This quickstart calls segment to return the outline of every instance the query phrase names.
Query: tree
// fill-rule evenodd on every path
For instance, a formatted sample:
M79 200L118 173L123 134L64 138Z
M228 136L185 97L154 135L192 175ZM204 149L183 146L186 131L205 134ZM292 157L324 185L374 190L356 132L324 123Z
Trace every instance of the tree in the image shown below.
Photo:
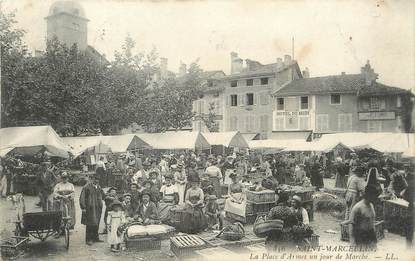
M211 102L213 103L209 103L208 113L209 114L201 116L204 123L210 132L218 132L219 130L219 124L216 120L217 115L215 114L216 107L215 103Z
M22 30L15 27L17 23L15 19L15 12L9 13L5 13L2 8L1 1L0 4L0 52L2 81L1 88L0 106L2 106L1 111L1 126L6 128L9 124L7 120L10 105L8 102L10 93L10 89L14 84L14 80L22 77L22 70L24 59L27 55L27 49L22 40L25 32Z

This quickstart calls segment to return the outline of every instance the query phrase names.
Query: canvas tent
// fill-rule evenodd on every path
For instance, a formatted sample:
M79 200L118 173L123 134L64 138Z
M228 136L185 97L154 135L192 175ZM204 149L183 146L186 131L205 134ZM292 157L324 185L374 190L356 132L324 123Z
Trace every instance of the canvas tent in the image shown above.
M413 146L406 148L408 149L404 151L402 156L405 158L415 158L415 145L411 145Z
M210 149L210 145L206 139L206 138L202 136L200 132L178 131L176 132L154 133L146 133L134 134L136 135L151 146L153 149L162 150L201 150Z
M94 148L96 153L102 154L103 153L113 152L114 153L121 153L126 152L130 150L142 149L146 149L151 148L148 144L134 134L124 134L126 135L104 136L98 136L76 137L66 137L62 139L73 149L73 155L78 156L90 148Z
M211 146L216 145L221 145L225 147L227 147L248 148L248 144L240 132L236 131L232 132L220 132L202 133L202 134Z
M50 155L64 158L68 158L71 151L70 147L66 144L63 141L50 126L32 126L30 127L18 127L4 128L0 129L0 156L4 156L13 151L25 155L33 155L41 151L45 151Z

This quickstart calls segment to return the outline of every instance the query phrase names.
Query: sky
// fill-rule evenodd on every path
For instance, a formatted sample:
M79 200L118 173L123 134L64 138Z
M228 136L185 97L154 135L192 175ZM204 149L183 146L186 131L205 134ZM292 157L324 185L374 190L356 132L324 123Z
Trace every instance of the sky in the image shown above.
M181 61L188 64L199 58L199 63L204 70L222 70L228 74L230 70L230 52L236 51L242 59L248 58L265 64L275 62L277 58L292 53L292 38L294 38L294 55L301 69L309 68L311 77L349 73L358 73L368 59L382 83L407 89L415 88L415 1L407 0L392 0L388 1L372 0L278 0L272 1L268 0L178 1L92 0L80 0L90 21L88 25L88 43L111 60L115 50L120 50L124 40L128 34L135 40L137 51L149 52L155 45L160 57L168 57L168 69L177 72ZM46 33L46 17L54 0L1 0L5 11L16 10L17 26L27 31L24 40L31 50L44 50Z

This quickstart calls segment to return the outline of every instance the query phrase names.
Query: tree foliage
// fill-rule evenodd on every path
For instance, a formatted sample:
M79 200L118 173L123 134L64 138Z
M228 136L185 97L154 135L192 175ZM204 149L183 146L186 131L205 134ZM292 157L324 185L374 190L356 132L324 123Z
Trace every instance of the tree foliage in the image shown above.
M196 62L191 65L186 75L179 78L173 77L161 78L160 66L157 62L158 56L155 48L148 53L135 52L135 41L128 35L120 51L115 52L113 61L108 63L98 59L86 51L79 51L76 44L69 48L55 39L48 42L46 50L43 55L34 57L29 54L22 40L24 32L15 28L14 14L5 14L0 10L0 24L3 62L2 71L5 103L4 108L8 126L43 124L51 125L62 136L75 136L83 134L114 134L135 122L142 126L146 131L158 132L170 129L180 129L189 125L193 116L192 103L201 87L201 70Z

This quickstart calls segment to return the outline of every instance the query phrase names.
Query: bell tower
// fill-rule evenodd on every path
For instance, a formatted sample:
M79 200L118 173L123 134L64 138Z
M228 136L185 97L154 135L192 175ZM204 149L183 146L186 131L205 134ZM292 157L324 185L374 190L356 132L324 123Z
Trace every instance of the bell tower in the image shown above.
M88 47L87 38L87 24L89 20L86 17L85 12L83 8L78 2L74 1L57 1L51 5L48 16L45 17L47 24L47 40L51 40L55 37L69 48L74 44L77 44L79 50L84 50Z

